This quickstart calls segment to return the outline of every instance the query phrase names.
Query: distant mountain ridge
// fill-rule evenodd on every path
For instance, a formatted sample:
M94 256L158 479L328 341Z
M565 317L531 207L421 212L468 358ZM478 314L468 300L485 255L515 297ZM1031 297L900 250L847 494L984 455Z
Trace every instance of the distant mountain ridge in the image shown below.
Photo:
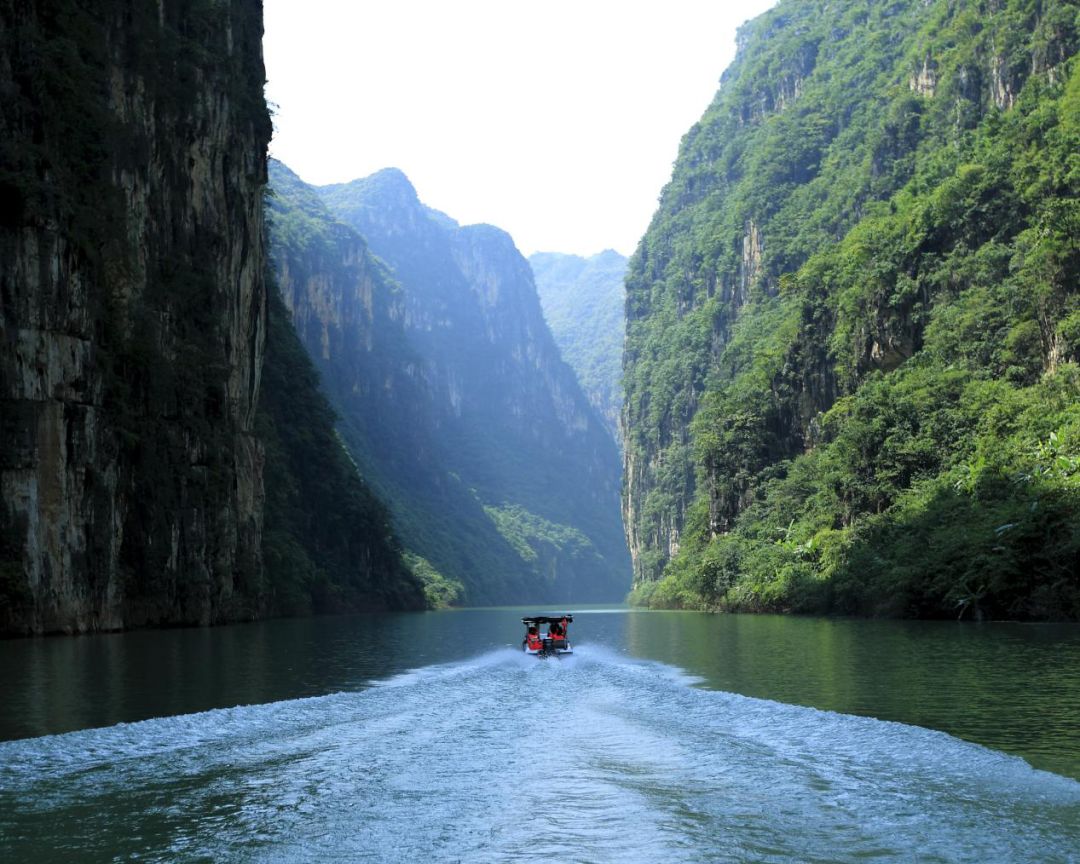
M389 501L406 546L442 576L465 586L464 603L618 600L629 587L629 561L618 512L618 455L570 370L563 364L543 318L529 267L506 232L489 225L459 226L452 218L423 206L405 175L393 168L352 183L320 188L309 187L282 165L271 163L271 183L276 192L272 249L285 295L306 345L321 369L329 393L342 416L341 430L373 486ZM305 213L318 229L290 231L287 224ZM363 303L350 298L349 281L357 282Z
M621 382L625 295L624 282L629 259L612 250L606 250L588 258L551 252L535 253L529 257L545 316L564 359L571 365L590 401L600 413L614 439L621 445L619 418L622 403Z

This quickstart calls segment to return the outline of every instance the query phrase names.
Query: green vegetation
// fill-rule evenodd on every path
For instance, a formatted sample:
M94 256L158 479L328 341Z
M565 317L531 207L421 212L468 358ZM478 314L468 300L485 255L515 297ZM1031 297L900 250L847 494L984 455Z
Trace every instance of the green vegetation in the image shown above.
M1079 7L1074 2L1008 3L784 4L743 31L741 51L712 107L687 137L659 213L630 265L627 358L628 448L645 477L628 489L638 535L644 538L633 599L648 605L886 615L1080 619L1080 368L1080 297L1080 75L1075 58ZM671 525L679 529L679 554L670 562L662 551Z
M451 607L464 595L465 588L460 582L447 578L433 567L426 559L411 553L406 553L405 558L406 563L416 578L422 583L428 608L439 609Z
M529 256L544 314L562 356L575 372L588 399L600 413L613 437L619 439L619 417L621 409L621 369L623 334L624 282L628 260L611 249L587 258L556 253L537 253Z
M499 532L519 554L522 560L529 563L540 578L552 587L566 581L567 576L574 578L603 566L603 559L589 538L578 529L553 523L529 512L518 504L500 507L488 506L484 508Z

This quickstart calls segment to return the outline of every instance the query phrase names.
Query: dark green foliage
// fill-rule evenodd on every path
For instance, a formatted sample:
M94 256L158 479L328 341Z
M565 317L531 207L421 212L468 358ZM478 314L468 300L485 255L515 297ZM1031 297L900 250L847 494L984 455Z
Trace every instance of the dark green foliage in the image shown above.
M294 331L281 298L273 290L269 301L267 342L256 431L265 448L265 503L263 533L263 558L269 609L273 614L288 615L395 608L422 608L425 604L422 586L403 559L386 510L364 483L334 428L335 415L319 389L319 377Z
M661 208L630 267L626 382L633 458L652 472L632 494L642 537L663 523L682 526L680 554L653 584L664 557L639 566L636 597L650 604L926 616L1080 618L1080 539L1077 522L1080 401L1075 362L1080 265L1080 195L1076 3L897 3L889 8L852 4L783 3L746 27L741 51L713 105L687 138ZM683 461L688 446L694 457L674 481L660 474ZM678 504L665 503L666 490L681 483L686 492Z

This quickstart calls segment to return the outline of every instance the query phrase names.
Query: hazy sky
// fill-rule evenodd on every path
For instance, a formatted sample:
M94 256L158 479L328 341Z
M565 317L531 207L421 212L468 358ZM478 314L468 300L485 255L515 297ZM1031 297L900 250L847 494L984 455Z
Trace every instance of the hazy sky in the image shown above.
M522 252L557 251L589 255L609 247L630 255L646 228L676 155L681 137L702 114L716 92L720 74L733 58L736 27L773 5L774 0L652 0L360 0L265 0L267 95L277 105L271 153L312 184L347 181L392 165L405 171L424 202L464 223L487 222L509 230Z

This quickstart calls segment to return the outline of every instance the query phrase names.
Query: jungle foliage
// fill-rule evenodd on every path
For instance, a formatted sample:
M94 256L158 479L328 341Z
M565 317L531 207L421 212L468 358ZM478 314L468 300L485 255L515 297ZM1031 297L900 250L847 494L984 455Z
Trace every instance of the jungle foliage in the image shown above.
M659 211L631 263L628 288L626 447L646 479L626 490L644 547L638 557L634 599L646 605L935 617L1080 618L1080 119L1079 4L1063 0L942 3L782 3L741 31L740 52L711 107L686 137ZM669 561L663 544L676 524L678 554Z

